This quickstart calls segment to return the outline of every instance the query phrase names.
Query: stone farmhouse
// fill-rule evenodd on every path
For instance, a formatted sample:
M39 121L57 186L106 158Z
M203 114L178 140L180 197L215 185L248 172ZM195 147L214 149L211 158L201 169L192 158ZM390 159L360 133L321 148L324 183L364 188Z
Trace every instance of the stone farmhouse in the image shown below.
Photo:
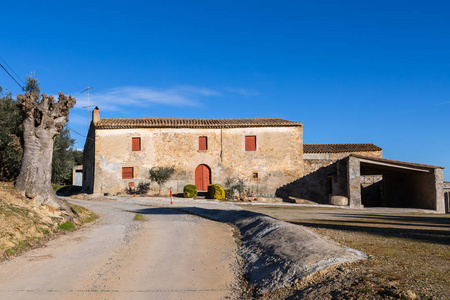
M148 182L149 169L156 166L174 166L176 170L175 177L165 185L173 187L174 192L181 192L186 184L195 184L199 191L206 191L209 183L223 184L228 177L242 177L247 185L254 187L255 193L274 195L277 188L298 178L303 174L302 137L303 127L301 123L278 119L100 119L99 110L95 109L93 115L93 119L84 150L84 176L83 185L87 191L97 194L121 192L126 188L144 181Z
M228 119L174 119L154 118L132 119L101 118L99 109L95 108L84 150L83 173L83 191L96 194L116 194L130 187L135 187L142 182L149 182L149 168L173 165L177 171L164 188L172 187L175 193L181 192L186 184L195 184L199 191L206 191L209 184L216 183L223 185L228 177L241 178L253 195L278 196L284 198L294 197L327 204L349 205L353 207L376 206L417 207L444 212L443 168L433 166L382 159L382 149L372 144L303 144L303 123L274 118Z

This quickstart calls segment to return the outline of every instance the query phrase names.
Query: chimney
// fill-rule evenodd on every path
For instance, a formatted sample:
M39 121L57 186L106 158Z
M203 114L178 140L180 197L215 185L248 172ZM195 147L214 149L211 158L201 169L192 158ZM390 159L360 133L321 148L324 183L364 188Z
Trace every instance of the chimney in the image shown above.
M93 123L96 123L100 121L100 112L98 107L96 106L93 111L92 115L92 119Z

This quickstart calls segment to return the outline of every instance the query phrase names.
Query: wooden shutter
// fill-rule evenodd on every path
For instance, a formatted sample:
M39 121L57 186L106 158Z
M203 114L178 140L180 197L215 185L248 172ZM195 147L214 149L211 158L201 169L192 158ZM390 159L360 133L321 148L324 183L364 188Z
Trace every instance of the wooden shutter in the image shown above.
M133 167L123 167L122 170L122 178L125 179L132 179L133 177Z
M141 138L137 137L136 138L132 138L132 151L141 151Z
M207 137L199 137L199 150L207 150Z
M256 136L245 136L245 151L256 151Z

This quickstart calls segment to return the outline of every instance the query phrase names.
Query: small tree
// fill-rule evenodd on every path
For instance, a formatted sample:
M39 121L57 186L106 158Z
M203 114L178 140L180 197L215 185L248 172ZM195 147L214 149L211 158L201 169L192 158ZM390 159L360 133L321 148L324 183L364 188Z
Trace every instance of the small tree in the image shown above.
M159 186L159 194L161 194L161 189L162 185L168 181L176 171L174 167L175 166L170 166L166 167L153 167L149 170L150 176L150 180L153 181L157 182Z
M72 169L75 164L74 151L73 147L75 140L71 138L69 130L66 125L61 131L61 133L54 138L54 142L52 164L52 183L63 184L70 184L72 175Z
M7 90L5 94L0 86L0 181L12 181L17 177L20 171L23 149L23 144L22 135L23 137L21 122L22 124L21 113L12 97L11 93Z

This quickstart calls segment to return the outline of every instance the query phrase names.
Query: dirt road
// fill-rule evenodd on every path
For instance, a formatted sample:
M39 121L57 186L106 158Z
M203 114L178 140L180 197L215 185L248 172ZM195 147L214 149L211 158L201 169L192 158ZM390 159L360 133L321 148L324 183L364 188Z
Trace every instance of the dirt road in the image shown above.
M74 202L89 208L103 217L97 223L48 243L45 248L36 249L0 265L0 299L223 299L232 295L232 285L234 281L233 265L236 260L235 252L236 246L229 226L178 212L168 208L146 208L144 216L146 221L134 221L135 211L144 208L130 202L112 201L75 201Z

